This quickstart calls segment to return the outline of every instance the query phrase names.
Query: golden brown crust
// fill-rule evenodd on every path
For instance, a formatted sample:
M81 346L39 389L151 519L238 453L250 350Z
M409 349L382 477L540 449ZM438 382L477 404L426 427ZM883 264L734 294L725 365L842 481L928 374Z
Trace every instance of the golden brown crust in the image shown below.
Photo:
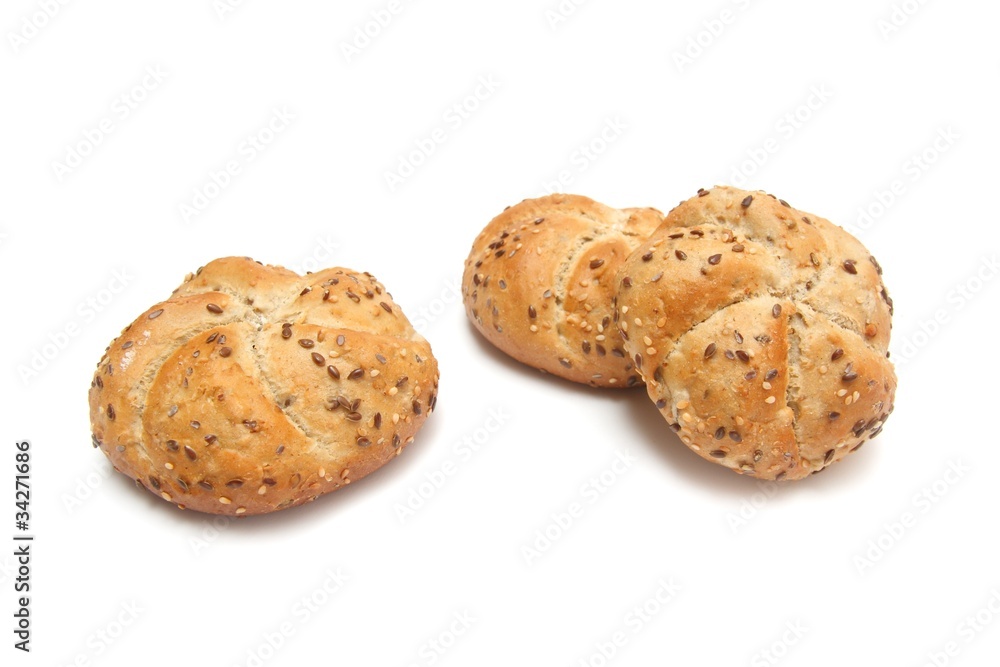
M640 381L613 330L611 305L616 272L621 263L664 219L660 212L650 208L617 210L581 196L558 194L521 202L494 218L476 239L465 265L462 291L468 315L477 329L495 346L521 362L569 380L600 387L633 387Z
M382 285L371 276L338 267L303 276L278 267L264 266L245 258L224 258L211 262L185 281L168 300L150 308L113 341L98 366L90 390L90 413L95 442L118 469L152 492L183 508L228 515L260 514L298 505L363 477L402 452L435 406L438 380L437 364L426 341L418 335Z
M887 354L893 306L881 279L881 267L856 239L823 218L797 210L765 193L718 186L681 204L669 213L664 224L626 261L619 272L615 316L625 346L646 382L648 394L685 443L704 458L763 479L797 479L821 470L878 434L892 409L896 378Z

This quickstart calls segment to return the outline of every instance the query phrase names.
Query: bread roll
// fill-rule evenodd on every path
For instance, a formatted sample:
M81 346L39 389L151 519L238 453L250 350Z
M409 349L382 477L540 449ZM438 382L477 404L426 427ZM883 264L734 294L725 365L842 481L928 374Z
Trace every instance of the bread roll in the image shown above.
M518 361L563 378L597 387L632 387L641 383L613 328L611 306L616 271L622 262L664 219L661 213L651 208L616 210L582 196L557 194L521 202L494 218L478 236L464 267L463 296L469 318L488 341Z
M185 281L170 298L141 314L110 346L99 363L89 393L94 446L102 450L118 470L177 507L216 514L239 515L261 514L298 505L360 479L401 453L436 405L438 367L427 342L417 334L383 286L370 275L337 267L302 276L279 267L264 266L244 257L214 260Z
M879 434L893 407L896 379L888 352L893 304L881 280L882 268L861 243L832 223L764 193L720 187L699 194L669 213L665 223L623 264L618 279L616 319L626 349L645 379L649 395L685 444L706 459L762 479L798 479L824 469Z

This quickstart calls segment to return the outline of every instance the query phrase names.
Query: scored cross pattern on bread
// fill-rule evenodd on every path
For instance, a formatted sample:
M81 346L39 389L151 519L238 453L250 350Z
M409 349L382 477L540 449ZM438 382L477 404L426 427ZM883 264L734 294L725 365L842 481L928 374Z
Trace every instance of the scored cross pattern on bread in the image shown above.
M436 405L438 369L429 345L414 329L382 285L371 275L337 267L302 276L279 267L265 266L246 258L224 258L212 262L187 279L169 299L143 313L111 344L98 365L89 393L94 442L119 470L150 491L183 508L219 514L260 514L297 505L358 480L401 453Z

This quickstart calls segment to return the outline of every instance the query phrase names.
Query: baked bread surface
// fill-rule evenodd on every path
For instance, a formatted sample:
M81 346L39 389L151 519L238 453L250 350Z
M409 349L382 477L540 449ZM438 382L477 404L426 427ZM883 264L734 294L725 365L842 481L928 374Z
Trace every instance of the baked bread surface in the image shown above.
M214 260L186 280L169 298L142 313L109 347L97 367L89 394L93 441L122 472L153 493L183 508L225 515L261 514L298 505L362 478L402 452L435 406L439 373L429 345L414 329L384 287L371 275L337 267L302 276L283 268L262 265L245 257Z
M703 457L742 473L765 479L797 479L822 470L878 435L892 409L897 380L888 354L892 306L878 262L859 241L824 218L798 210L766 193L718 187L704 190L669 213L664 224L625 261L618 274L615 319L626 349L645 381L649 396L686 445Z
M518 361L566 379L598 387L630 387L642 384L613 326L611 305L615 290L614 277L623 260L664 221L661 212L650 208L614 209L582 196L559 194L524 201L509 208L492 220L477 237L465 265L462 290L467 313L473 324L489 342Z

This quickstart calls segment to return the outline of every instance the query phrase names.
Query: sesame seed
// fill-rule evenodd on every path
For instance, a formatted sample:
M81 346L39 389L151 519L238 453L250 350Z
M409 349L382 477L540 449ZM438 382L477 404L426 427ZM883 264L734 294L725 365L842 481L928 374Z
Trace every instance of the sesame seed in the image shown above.
M776 400L775 396L770 396L766 398L764 402L767 404L773 404L777 401Z
M762 388L768 391L772 389L772 384L766 381L762 383Z
M686 409L690 406L690 402L686 400L681 401L677 403L677 408L678 410L682 410Z
M218 499L221 504L227 505L231 504L232 501L228 498L223 496Z

